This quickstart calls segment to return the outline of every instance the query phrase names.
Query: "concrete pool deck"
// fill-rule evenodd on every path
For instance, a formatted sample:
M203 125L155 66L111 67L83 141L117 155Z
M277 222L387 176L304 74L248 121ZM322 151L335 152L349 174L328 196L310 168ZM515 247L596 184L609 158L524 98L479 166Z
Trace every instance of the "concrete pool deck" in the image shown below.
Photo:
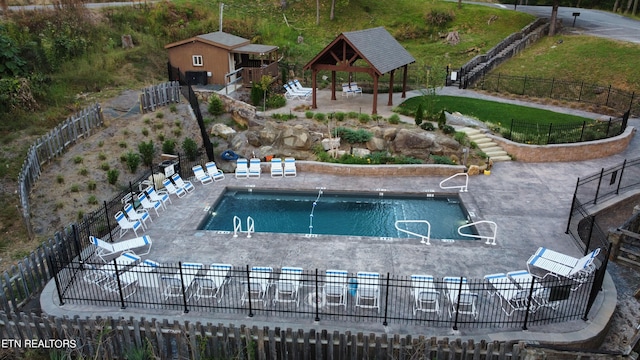
M172 198L173 204L158 217L152 215L153 221L146 232L155 243L146 258L167 263L182 261L209 263L227 263L237 266L298 266L307 269L344 269L350 272L372 271L397 275L428 274L435 276L464 276L481 279L486 274L526 269L526 260L542 245L579 258L582 254L571 235L564 234L577 178L595 173L601 168L621 163L624 159L638 157L640 142L636 136L624 153L607 158L573 163L530 163L510 162L494 164L491 175L470 177L469 192L460 194L467 210L475 214L474 220L490 220L498 223L497 246L485 245L483 241L459 241L449 243L433 240L430 246L421 245L418 239L381 240L372 238L323 236L309 238L302 235L257 233L249 237L195 230L208 209L227 186L284 189L315 189L365 191L381 189L392 192L417 192L439 188L440 177L360 177L299 172L296 178L270 178L267 173L258 179L236 179L228 173L225 180L204 186L197 182L195 192L181 199ZM314 324L313 319L248 317L239 314L182 312L135 308L125 309L69 305L59 306L52 281L41 295L42 312L52 315L62 315L162 318L181 321L228 323L300 329L321 329L442 336L454 335L487 340L522 340L553 342L560 344L584 341L595 336L603 330L616 306L616 291L611 277L607 275L603 290L596 301L587 321L579 320L548 325L526 331L497 331L488 329L462 328L458 333L449 328L432 328L396 323L385 326L377 322L338 322L322 321ZM630 126L640 126L638 119L631 119Z

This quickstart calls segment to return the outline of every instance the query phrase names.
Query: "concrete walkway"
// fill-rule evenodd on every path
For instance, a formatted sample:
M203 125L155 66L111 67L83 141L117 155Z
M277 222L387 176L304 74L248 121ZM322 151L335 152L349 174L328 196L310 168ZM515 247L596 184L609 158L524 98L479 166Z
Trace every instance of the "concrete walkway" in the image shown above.
M418 192L437 188L441 178L429 177L357 177L299 172L296 178L274 179L264 175L258 179L237 180L229 173L224 181L205 186L197 184L195 193L181 199L174 198L172 206L150 225L146 233L154 240L154 246L146 258L168 263L183 261L210 263L228 263L237 266L299 266L309 269L341 268L353 272L364 270L401 275L425 273L437 276L466 276L477 279L487 274L523 269L529 256L541 245L579 258L582 254L572 238L564 233L576 179L621 162L626 158L636 158L640 152L640 140L635 137L623 153L608 158L572 163L537 163L503 162L495 164L490 176L471 177L469 192L460 194L465 207L474 214L473 220L485 219L495 221L499 225L497 246L489 246L480 241L433 242L431 246L421 245L418 240L406 239L383 240L374 238L323 236L311 238L293 234L256 234L249 238L196 230L209 206L213 204L227 186L282 189L318 189L359 191L385 188L389 192ZM607 276L605 284L586 322L579 320L520 331L495 332L484 329L461 329L458 333L446 328L436 328L392 323L385 327L380 323L314 321L302 319L249 318L233 314L181 312L132 308L126 309L67 305L59 306L52 280L41 296L42 311L52 315L103 316L161 318L218 323L252 324L306 329L310 328L441 336L453 335L486 340L515 340L546 341L561 344L590 339L604 329L616 306L616 292L611 277ZM334 111L371 111L371 94L336 101L319 99L319 111L327 113ZM487 96L466 90L442 89L442 93L488 98ZM392 106L380 106L379 113L385 117L390 115ZM639 119L631 119L629 124L636 127L640 125Z

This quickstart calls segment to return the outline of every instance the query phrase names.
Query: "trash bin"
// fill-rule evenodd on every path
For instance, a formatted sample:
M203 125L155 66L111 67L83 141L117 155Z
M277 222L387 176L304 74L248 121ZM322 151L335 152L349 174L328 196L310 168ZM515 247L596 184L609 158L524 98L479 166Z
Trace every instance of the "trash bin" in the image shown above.
M163 160L159 165L160 172L164 174L165 178L169 178L175 173L179 173L180 171L180 164L178 160Z

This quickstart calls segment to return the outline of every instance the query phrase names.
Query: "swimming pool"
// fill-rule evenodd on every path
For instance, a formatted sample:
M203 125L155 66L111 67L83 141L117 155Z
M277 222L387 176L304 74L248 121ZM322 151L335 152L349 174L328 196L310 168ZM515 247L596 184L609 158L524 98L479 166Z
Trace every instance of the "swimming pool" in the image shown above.
M340 192L323 190L307 191L291 191L227 188L218 200L210 209L198 228L200 230L233 231L233 218L237 215L242 221L243 229L246 229L247 216L254 220L255 232L365 236L389 238L406 238L410 236L395 229L395 220L427 220L431 225L431 239L450 239L473 240L473 238L459 236L457 232L459 226L468 223L469 217L460 199L456 194L440 195L432 193L418 193L406 194L375 192L367 193ZM427 225L420 223L402 224L402 228L421 234L427 234ZM466 234L475 234L473 226L464 229Z

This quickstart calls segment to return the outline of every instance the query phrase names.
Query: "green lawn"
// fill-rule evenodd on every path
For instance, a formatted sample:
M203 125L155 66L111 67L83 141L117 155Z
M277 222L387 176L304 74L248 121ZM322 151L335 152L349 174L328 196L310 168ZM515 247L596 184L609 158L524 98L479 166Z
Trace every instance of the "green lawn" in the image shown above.
M474 117L481 121L501 126L506 126L512 119L542 126L547 126L551 123L556 124L581 124L586 121L588 123L593 122L592 119L540 109L498 102L469 98L449 96L434 96L429 95L411 98L399 105L398 110L403 113L414 114L419 104L422 103L424 109L433 114L438 114L443 110L450 112L458 112L466 116Z

